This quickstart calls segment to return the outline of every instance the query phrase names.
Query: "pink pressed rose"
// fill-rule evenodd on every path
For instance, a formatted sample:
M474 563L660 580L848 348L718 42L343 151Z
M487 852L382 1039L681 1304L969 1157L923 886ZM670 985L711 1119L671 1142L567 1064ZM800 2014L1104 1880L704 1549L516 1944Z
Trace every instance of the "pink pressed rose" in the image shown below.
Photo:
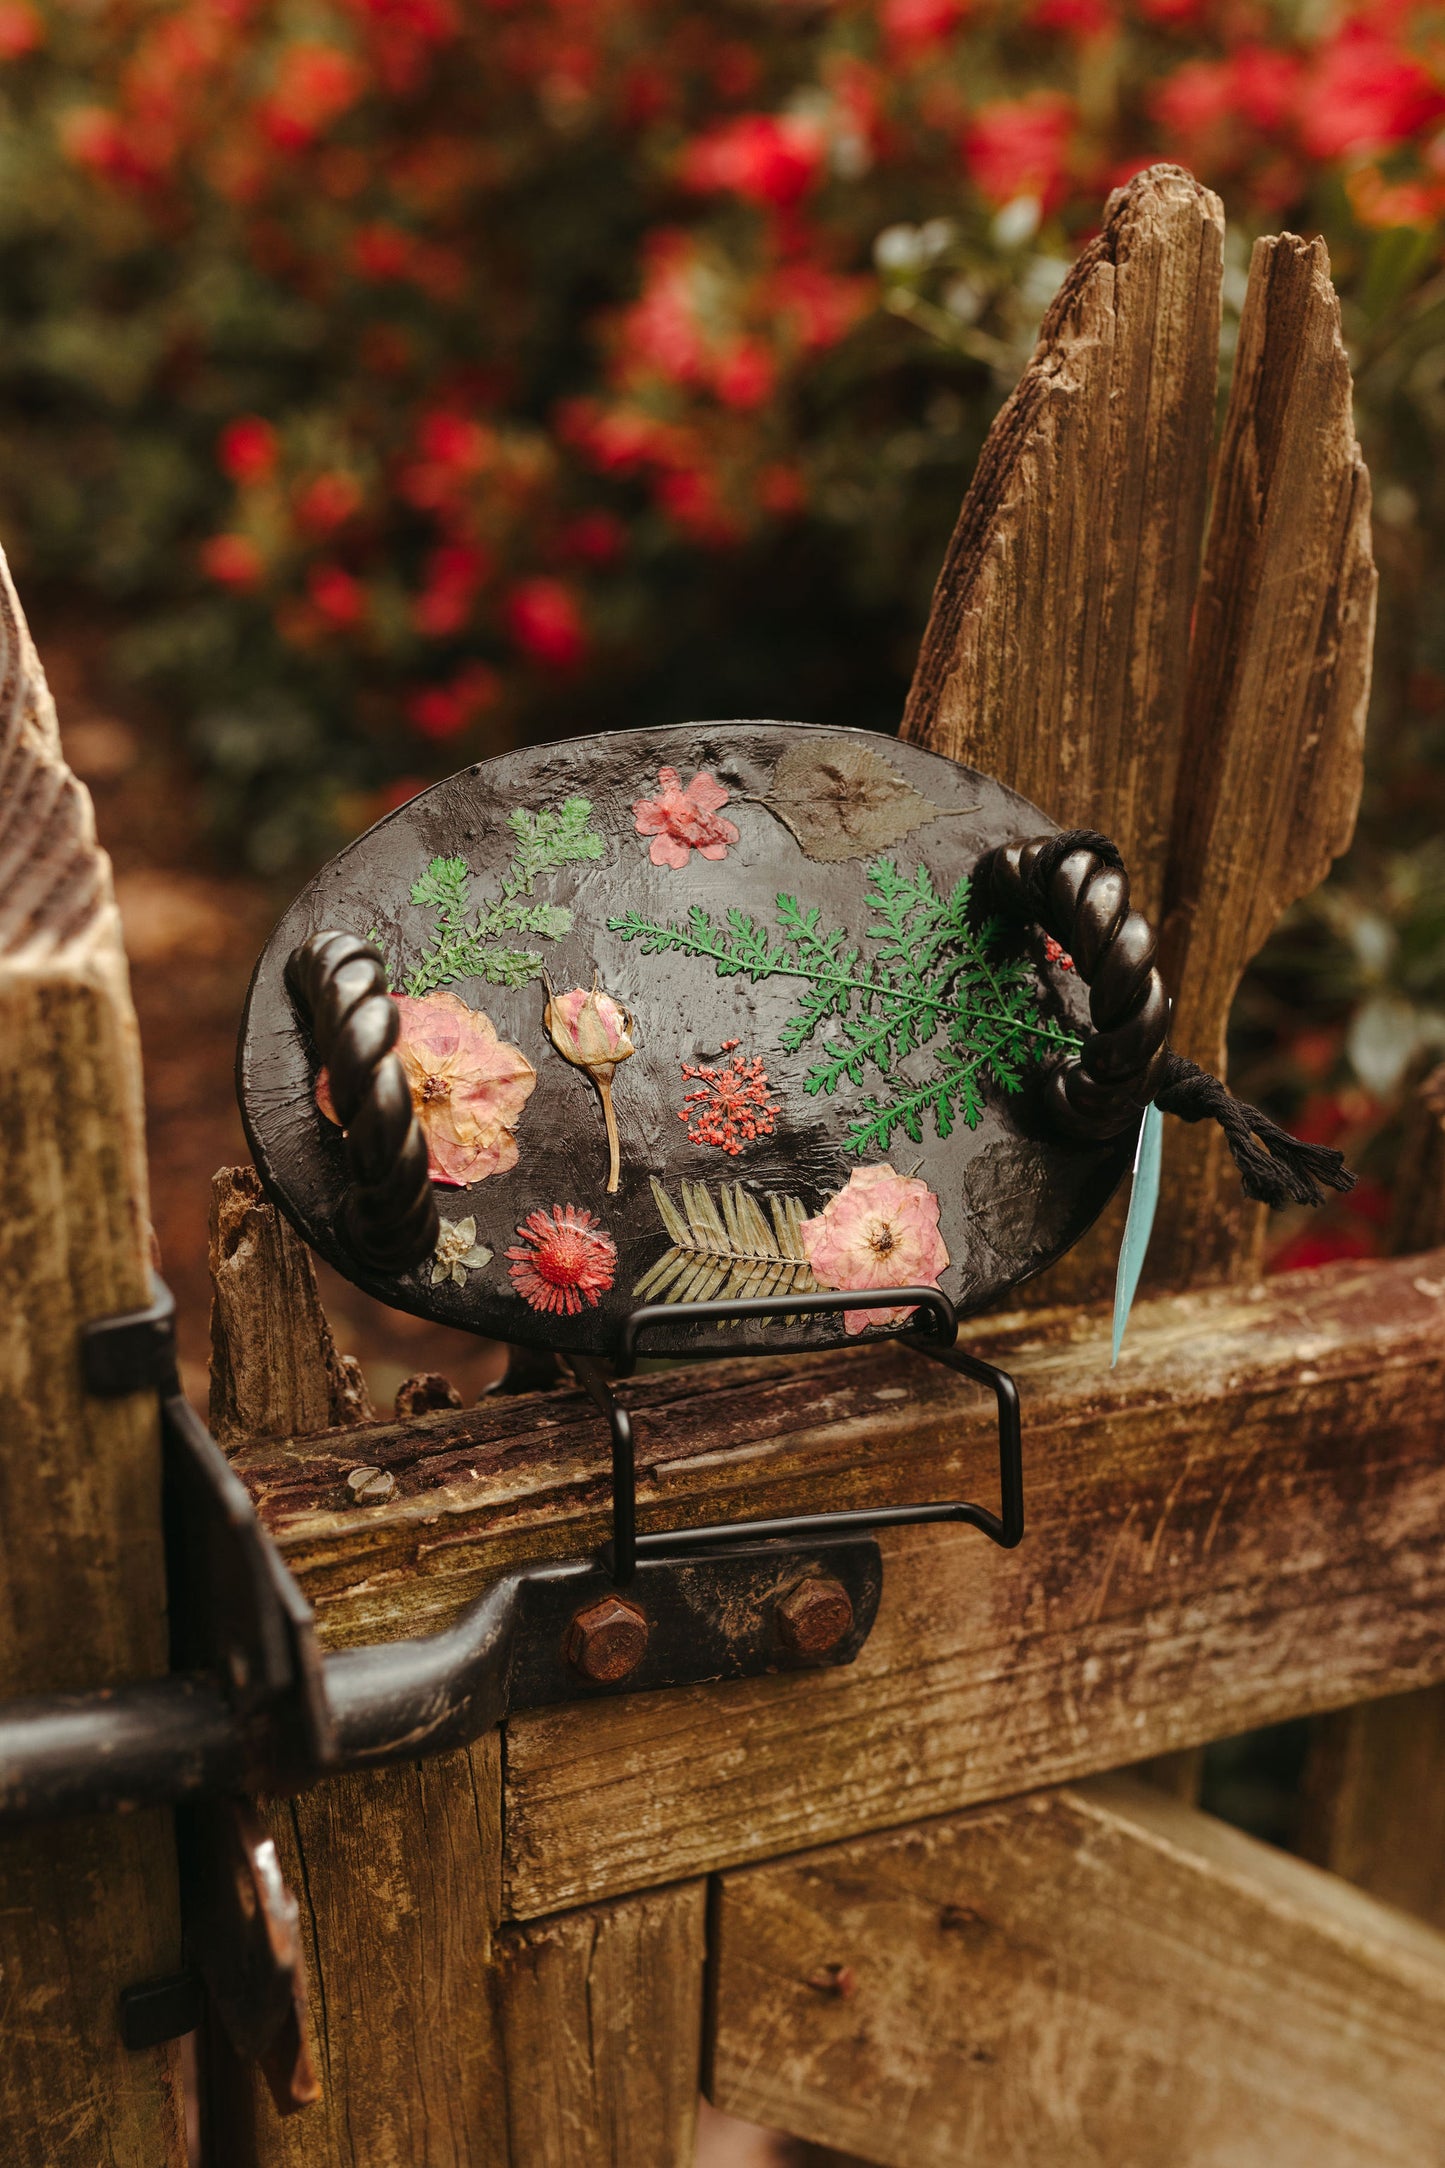
M699 771L684 790L677 770L665 766L658 770L659 794L633 803L636 833L654 838L649 854L653 864L680 869L687 865L691 848L709 860L722 860L729 846L739 841L739 830L718 811L729 800L729 792L708 771Z
M548 984L548 998L544 1013L544 1026L556 1050L572 1065L585 1070L597 1089L602 1102L609 1148L608 1194L616 1194L620 1178L620 1147L611 1091L614 1069L635 1051L630 1034L631 1020L617 1002L597 988L575 988L557 995Z
M517 1048L501 1040L487 1014L470 1010L457 995L444 991L418 997L394 996L402 1020L398 1050L428 1149L428 1173L432 1182L459 1188L511 1169L519 1157L513 1129L535 1085L536 1071ZM325 1069L317 1077L316 1102L328 1119L337 1121Z
M521 1245L507 1250L508 1272L517 1293L533 1308L547 1313L577 1315L585 1305L596 1308L599 1296L613 1285L617 1253L612 1239L588 1211L571 1205L532 1212L517 1230Z
M950 1259L938 1230L939 1200L921 1179L900 1176L889 1164L859 1168L817 1216L803 1221L800 1231L805 1253L816 1278L825 1288L860 1290L902 1285L935 1285ZM913 1313L900 1309L845 1312L845 1330L856 1335L871 1325L897 1323Z

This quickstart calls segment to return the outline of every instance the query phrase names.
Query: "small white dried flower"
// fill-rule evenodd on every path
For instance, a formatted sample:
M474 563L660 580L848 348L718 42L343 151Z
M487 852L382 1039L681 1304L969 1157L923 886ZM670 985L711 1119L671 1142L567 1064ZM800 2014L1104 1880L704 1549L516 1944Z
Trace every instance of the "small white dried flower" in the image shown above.
M475 1218L470 1216L455 1223L442 1219L434 1251L435 1260L431 1276L433 1286L449 1279L460 1285L464 1285L467 1270L481 1268L490 1262L493 1254L491 1250L477 1242Z

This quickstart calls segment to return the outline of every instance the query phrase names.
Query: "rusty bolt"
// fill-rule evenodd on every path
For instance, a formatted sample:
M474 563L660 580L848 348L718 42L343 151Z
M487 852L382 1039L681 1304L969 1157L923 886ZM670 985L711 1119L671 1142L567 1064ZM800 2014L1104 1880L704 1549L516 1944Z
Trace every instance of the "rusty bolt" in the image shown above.
M570 1623L564 1645L565 1658L584 1677L596 1683L614 1683L628 1676L641 1660L648 1640L648 1619L636 1604L611 1594L578 1611Z
M819 1658L833 1650L851 1629L854 1615L851 1600L845 1588L832 1577L810 1576L793 1587L777 1606L776 1618L784 1642L796 1655Z
M385 1503L396 1490L396 1477L389 1471L372 1466L359 1466L350 1471L346 1480L346 1487L350 1498L354 1503L371 1506Z

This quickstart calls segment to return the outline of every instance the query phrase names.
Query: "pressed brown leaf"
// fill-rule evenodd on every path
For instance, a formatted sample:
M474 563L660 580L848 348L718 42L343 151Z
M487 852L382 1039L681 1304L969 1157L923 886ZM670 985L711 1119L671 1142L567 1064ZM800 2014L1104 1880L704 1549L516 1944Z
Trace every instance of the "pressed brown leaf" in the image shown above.
M817 862L831 863L872 857L944 812L916 791L882 754L865 744L841 738L803 743L791 748L778 763L771 789L758 800L786 825L806 855Z

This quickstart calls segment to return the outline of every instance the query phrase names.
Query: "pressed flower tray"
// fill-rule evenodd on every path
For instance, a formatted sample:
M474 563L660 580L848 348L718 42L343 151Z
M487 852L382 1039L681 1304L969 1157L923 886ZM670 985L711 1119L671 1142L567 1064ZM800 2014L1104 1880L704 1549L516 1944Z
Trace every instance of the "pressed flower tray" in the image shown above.
M1087 1146L1050 1135L1040 1106L1043 1077L1088 1028L1087 991L1041 932L975 924L963 884L985 850L1051 830L1041 810L986 776L916 748L867 733L771 722L725 722L612 734L517 752L458 773L394 812L329 863L287 911L256 967L242 1026L237 1080L250 1147L268 1188L309 1243L348 1277L396 1307L502 1339L595 1354L612 1350L627 1312L643 1304L933 1282L969 1313L1051 1262L1083 1234L1131 1163L1135 1135ZM404 1016L401 1050L427 1140L442 1228L436 1252L398 1275L367 1265L345 1235L346 1156L312 1046L283 978L292 950L324 928L372 938ZM648 1353L818 1346L897 1327L886 1311L650 1332ZM617 1138L616 1188L610 1189L609 1097Z

